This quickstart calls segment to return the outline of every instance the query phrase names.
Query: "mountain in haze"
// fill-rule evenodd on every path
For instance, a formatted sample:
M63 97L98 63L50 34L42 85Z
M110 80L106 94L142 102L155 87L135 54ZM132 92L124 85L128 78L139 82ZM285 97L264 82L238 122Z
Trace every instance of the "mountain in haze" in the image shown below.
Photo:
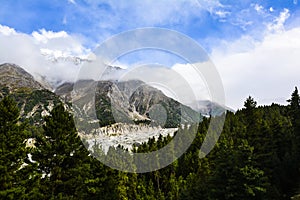
M41 49L41 55L45 57L45 58L53 63L64 62L70 62L76 64L74 65L78 65L84 62L89 62L92 60L87 56L76 56L69 54L67 54L61 51L55 51L48 49Z
M224 111L228 111L235 112L234 110L226 106L218 104L218 103L210 101L211 100L200 100L189 104L186 104L191 107L196 111L201 113L202 115L207 116L216 116L221 115Z
M141 81L135 80L120 82L109 80L96 81L90 80L82 80L78 82L92 85L96 85L95 97L96 113L100 124L103 126L119 122L124 123L146 123L156 125L160 125L168 127L177 127L182 123L195 122L201 115L192 109L166 96L159 90L148 85ZM23 118L32 118L33 123L37 123L46 115L47 115L56 104L62 101L67 102L71 102L71 93L73 90L74 83L65 83L55 89L55 93L49 91L45 80L43 79L44 84L39 82L30 74L17 65L7 63L0 65L0 96L11 95L17 100ZM75 98L80 100L84 99L81 109L88 113L91 99L85 99L79 96ZM106 72L113 71L121 71L122 69L112 67L108 67Z
M52 88L48 82L46 77L39 77L33 76L17 65L7 63L0 65L0 97L10 93L18 101L22 116L26 118L34 118L36 123L41 118L51 111L51 108L57 103L63 101L70 105L74 84L84 87L95 88L95 103L81 94L79 96L73 95L78 102L82 101L81 107L76 109L82 110L87 113L91 112L90 105L96 104L96 114L101 126L104 126L115 123L145 123L170 127L177 127L183 123L199 121L203 115L206 116L223 114L224 107L209 101L201 101L197 102L197 107L190 105L184 105L177 101L167 96L161 91L138 80L132 80L119 82L114 79L113 75L118 75L124 72L124 69L112 66L108 66L102 76L104 80L99 81L89 80L81 80L75 83L67 82L57 86L53 93ZM226 111L231 109L225 107Z
M141 123L139 122L148 123L152 123L155 125L159 125L167 127L177 127L183 123L190 123L197 122L201 116L200 114L189 107L184 105L173 99L168 97L161 91L144 83L144 82L137 80L132 80L119 82L115 81L106 81L81 80L74 84L81 85L87 88L95 88L95 99L96 113L100 124L103 126L115 123ZM74 83L64 83L55 90L56 94L62 97L67 101L71 101L71 92L73 91ZM93 104L92 99L86 98L84 93L77 96L73 94L74 99L76 99L76 105L80 105L80 110L84 110L84 112L89 113L92 108L88 106Z
M108 145L117 146L120 144L129 147L135 144L141 144L148 141L149 137L157 137L160 135L173 135L181 124L187 124L196 123L202 120L203 115L200 113L205 110L195 110L167 96L161 91L139 80L131 80L119 82L109 78L110 73L116 74L124 72L122 68L108 67L104 74L108 79L99 81L91 80L80 80L74 83L68 82L64 83L57 87L54 92L50 91L45 77L35 78L20 67L13 64L2 64L0 67L0 99L8 95L15 99L20 109L21 121L28 120L30 124L41 126L44 122L44 117L50 114L51 110L59 103L63 103L68 110L76 115L80 121L79 127L83 124L84 130L78 130L78 134L93 146L95 142L103 142L104 147ZM92 120L88 116L96 116ZM86 123L90 125L85 129Z
M25 71L25 70L18 66L13 64L6 63L0 65L0 85L4 86L8 86L11 90L14 90L18 88L23 88L40 89L44 89L44 88L41 83L37 82L32 75Z
M33 75L35 80L36 80L41 83L44 87L52 91L54 91L60 86L71 81L66 81L66 80L55 77L52 77L50 78L44 75L41 75L36 73L34 74ZM125 69L122 68L117 66L113 66L107 65L104 71L99 78L101 80L109 80L111 81L118 80L120 76L124 73L125 73ZM64 61L59 61L62 62Z
M43 121L43 117L49 114L52 109L56 105L61 102L60 97L48 90L47 87L44 87L43 84L35 80L33 76L20 67L13 64L6 63L0 65L0 98L9 95L16 100L20 109L21 119L22 120L28 119L30 123L35 124L41 125Z

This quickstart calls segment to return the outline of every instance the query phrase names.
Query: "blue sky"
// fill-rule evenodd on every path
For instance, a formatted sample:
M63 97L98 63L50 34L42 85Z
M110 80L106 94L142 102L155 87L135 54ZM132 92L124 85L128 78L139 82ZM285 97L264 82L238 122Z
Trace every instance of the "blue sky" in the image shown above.
M300 87L299 77L300 72L296 54L300 53L300 3L295 0L244 0L240 1L232 0L166 0L162 1L146 0L50 0L39 1L35 0L2 0L0 8L0 43L2 51L0 49L0 62L15 62L31 72L46 75L53 79L57 76L61 78L70 79L78 72L79 66L64 66L60 63L55 66L41 60L40 53L45 54L49 51L52 56L61 55L67 56L74 55L79 56L92 50L99 44L111 36L131 29L147 27L158 27L171 29L187 35L199 43L206 50L219 71L222 78L229 106L236 108L242 107L243 100L249 95L253 95L260 104L275 102L284 103L296 84ZM19 45L19 49L9 50L9 44ZM59 70L63 71L59 75L55 73ZM34 52L29 55L27 51ZM143 59L142 55L137 58Z
M64 0L39 1L35 0L5 0L1 2L0 13L0 24L12 27L17 31L29 34L40 29L50 30L55 32L63 30L70 34L79 34L86 38L86 45L91 46L102 41L112 35L131 29L151 26L167 28L181 32L200 42L207 50L210 50L212 43L219 40L234 40L244 34L249 34L258 39L262 36L267 24L272 22L280 13L286 7L291 14L290 18L285 22L286 27L300 25L300 15L299 6L296 1L290 0L254 0L232 1L198 0L185 1L181 0L177 1L166 0L162 2L146 0L147 1L133 0L110 1L74 0L70 1Z

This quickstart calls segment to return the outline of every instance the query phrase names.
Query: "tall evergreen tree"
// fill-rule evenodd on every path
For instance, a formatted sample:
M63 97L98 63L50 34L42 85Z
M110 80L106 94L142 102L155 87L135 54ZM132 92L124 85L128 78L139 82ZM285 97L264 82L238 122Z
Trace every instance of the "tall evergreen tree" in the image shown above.
M212 199L266 199L265 192L266 194L266 189L267 181L262 170L256 167L255 166L252 160L253 158L253 147L249 147L247 140L240 140L238 144L234 144L232 140L225 140L221 141L220 148L217 154L219 155L216 160L216 168L213 176L212 177L211 188L212 186Z
M288 100L289 104L289 115L291 119L293 127L294 135L296 144L296 148L297 160L300 161L300 98L297 87L295 87L295 89L291 96L291 99Z
M4 97L0 102L0 199L19 199L24 194L26 189L22 183L25 181L22 174L24 170L25 166L24 166L27 155L26 150L26 146L25 141L27 137L24 131L24 126L18 123L19 117L19 110L16 103L9 97Z
M297 115L300 109L300 99L298 89L296 86L295 89L291 96L291 99L287 100L290 104L290 106L291 112L295 115L292 117L297 117Z
M247 129L253 131L251 132L255 132L258 124L256 123L257 121L258 114L256 110L257 102L250 96L249 96L244 103L244 107L243 111L244 115L244 119L246 122Z
M292 93L291 97L292 98L288 100L289 104L289 112L293 125L295 128L295 132L299 134L300 134L300 102L300 98L297 87L295 87L295 91Z
M45 120L46 124L43 126L44 132L43 134L36 138L36 150L33 155L33 159L39 163L39 167L38 169L43 175L40 187L41 191L45 194L44 198L57 199L79 199L86 198L87 192L87 188L85 184L86 179L87 179L90 167L88 153L81 141L76 131L72 116L67 112L62 104L60 104L53 109L50 116L46 117Z

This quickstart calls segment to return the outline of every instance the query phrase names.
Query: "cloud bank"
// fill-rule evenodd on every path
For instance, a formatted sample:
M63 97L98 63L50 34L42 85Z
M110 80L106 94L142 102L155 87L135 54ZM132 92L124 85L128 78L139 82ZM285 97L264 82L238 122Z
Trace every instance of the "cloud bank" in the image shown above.
M79 38L70 35L63 31L59 32L47 31L44 29L36 31L31 34L26 34L17 32L12 28L6 26L0 25L0 42L1 46L0 51L0 63L13 63L22 67L31 74L35 75L45 76L53 84L62 80L66 81L70 81L74 80L79 70L80 66L74 62L69 58L79 58L83 59L87 57L89 50L83 47ZM54 62L59 60L57 59L66 59L62 62Z
M220 74L224 85L227 105L235 109L243 107L243 102L248 95L252 95L260 104L267 104L274 102L285 104L295 86L300 86L300 64L299 60L300 50L300 24L295 21L289 21L293 15L288 8L279 10L274 7L265 7L255 3L251 7L235 13L235 16L243 13L249 15L256 13L261 17L252 20L269 19L260 25L265 29L259 27L238 37L230 38L213 37L206 40L210 47L209 53ZM88 58L91 50L85 47L83 37L64 31L55 31L43 29L27 34L17 31L9 26L0 25L0 63L8 62L18 64L30 73L45 76L54 83L62 80L67 81L75 80L80 69L82 61ZM198 99L207 99L209 95L203 80L196 77L189 64L179 62L175 64L173 58L154 52L148 52L149 57L155 58L159 62L152 64L168 65L174 71L184 77L192 87ZM145 13L145 24L180 23L191 16L183 12L179 15L187 18L177 18L174 13L176 9L174 4L163 16L156 18L153 5L148 9L152 12L146 12L144 5L136 2L141 7L130 14L131 7L123 2L117 5L109 1L106 10L111 9L129 13L132 19ZM215 1L207 4L205 9L209 11L212 16L217 16L219 20L224 20L241 27L255 26L258 22L249 21L242 17L234 19L232 8ZM116 17L110 20L99 21L99 26L109 31L109 26L113 26L123 20ZM125 59L116 64L126 68L130 68ZM85 9L80 6L78 1L69 1L72 5L77 6L85 13ZM196 1L191 1L187 6L195 5L200 6ZM160 8L168 7L168 4L161 3ZM96 6L100 4L91 2L87 4ZM164 17L175 16L171 21ZM142 53L138 58L145 59ZM201 13L191 15L199 17ZM277 11L277 15L269 16ZM102 15L97 15L96 21ZM130 22L125 28L130 28ZM96 7L92 13L96 14ZM150 64L151 59L145 61ZM147 0L145 5L150 4ZM115 30L119 28L111 27ZM161 63L164 59L166 63ZM66 16L66 24L68 20Z
M226 97L228 105L238 108L243 107L243 100L245 100L248 95L252 95L257 100L259 104L269 104L273 102L285 104L295 86L300 86L300 81L299 77L300 73L300 64L299 60L300 50L300 27L284 31L267 34L261 42L250 41L246 38L242 38L232 43L226 45L227 48L219 47L214 50L211 56L220 73L225 89ZM249 47L246 50L244 49L237 50L236 46L240 46L240 45Z

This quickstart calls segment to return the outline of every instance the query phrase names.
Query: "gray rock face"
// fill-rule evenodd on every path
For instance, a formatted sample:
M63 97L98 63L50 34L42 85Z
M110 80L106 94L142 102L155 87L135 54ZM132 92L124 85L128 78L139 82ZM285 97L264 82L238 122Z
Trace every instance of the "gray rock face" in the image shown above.
M2 64L0 67L0 98L7 95L12 96L17 102L21 112L21 118L28 119L31 124L40 125L44 124L43 117L49 115L54 106L61 102L61 98L65 100L67 109L71 111L81 110L82 114L88 114L93 111L92 106L96 105L96 114L97 120L86 122L95 125L95 129L79 133L81 137L86 138L88 142L95 141L101 143L106 150L110 146L116 146L120 144L130 150L133 144L140 144L147 141L151 136L156 138L160 135L173 135L181 123L195 122L201 116L197 112L164 95L161 91L148 85L141 81L135 80L120 82L108 80L97 81L89 80L81 80L75 83L79 90L78 94L73 93L74 83L65 83L58 87L54 93L45 88L42 84L35 80L33 76L18 66L13 64ZM68 104L72 100L80 103L72 107ZM95 95L94 99L87 95L84 97L85 91L89 95L92 91ZM96 133L90 138L90 133Z
M81 84L95 87L95 102L92 102L82 94L75 97L80 103L80 110L85 110L86 113L89 113L89 105L95 103L97 115L101 125L104 126L115 123L153 123L153 125L158 125L171 128L177 127L183 123L189 123L198 122L200 119L200 114L189 107L182 104L166 96L159 90L150 86L139 80L131 80L122 82L110 81L94 81L83 80L76 82L77 86ZM70 100L71 94L74 84L70 83L67 83L60 86L56 89L55 93L65 98L66 100Z
M84 138L89 144L90 151L94 144L100 144L106 154L110 146L116 147L119 145L123 146L125 149L132 150L134 144L137 146L141 145L143 142L147 142L150 138L154 138L157 140L160 135L164 137L168 136L173 136L178 129L179 128L167 128L169 129L158 127L160 126L137 125L117 123L112 125L93 130L93 134L79 133L80 137Z
M44 88L40 83L35 80L33 76L20 67L16 65L7 63L0 65L0 85L4 85L10 88L10 89L23 88L40 89L44 89Z
M6 63L0 65L0 98L9 95L16 101L20 110L21 120L28 119L31 124L42 125L43 121L43 117L47 116L56 104L61 102L59 97L50 91L45 88L42 84L35 80L33 76L20 67L14 64L10 64Z
M69 103L64 104L69 111L81 110L85 115L92 111L92 104L96 105L97 120L86 122L93 125L93 129L82 132L78 134L92 144L94 142L101 143L106 152L108 147L121 145L130 150L133 144L140 144L147 141L149 138L162 136L173 135L176 131L181 123L186 122L191 122L198 113L174 100L164 95L161 91L150 86L139 80L133 80L121 82L106 80L101 81L83 80L76 82L76 86L84 92L73 93L74 83L65 83L58 87L54 93L48 90L31 75L17 65L9 64L2 64L0 67L0 99L4 96L9 95L14 98L17 102L21 112L21 119L28 119L30 123L39 126L44 123L43 117L49 115L54 106L61 102L61 98L70 103L71 97L80 104L75 105L81 107L71 107ZM94 99L89 96L84 96L85 92L89 93L94 91L95 97Z

